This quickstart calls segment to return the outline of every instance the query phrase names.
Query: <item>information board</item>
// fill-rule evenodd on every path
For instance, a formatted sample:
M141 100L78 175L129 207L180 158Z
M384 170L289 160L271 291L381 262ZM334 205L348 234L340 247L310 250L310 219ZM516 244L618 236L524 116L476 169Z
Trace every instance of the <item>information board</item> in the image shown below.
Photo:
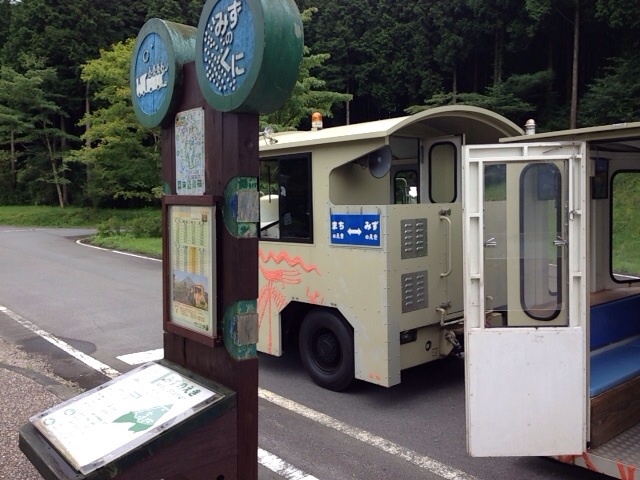
M168 211L170 271L170 322L212 337L216 334L215 244L215 206L193 206L171 205Z
M223 394L206 387L168 367L155 363L148 363L98 387L30 418L32 424L74 468L83 474L87 474L117 459L162 433L167 429L224 398Z
M332 213L330 217L331 225L331 244L336 245L349 245L379 247L381 245L380 218L380 214L356 214L344 213L334 214Z
M197 108L177 113L175 121L175 149L176 181L176 191L178 195L202 195L205 191L205 145L204 122L204 109Z

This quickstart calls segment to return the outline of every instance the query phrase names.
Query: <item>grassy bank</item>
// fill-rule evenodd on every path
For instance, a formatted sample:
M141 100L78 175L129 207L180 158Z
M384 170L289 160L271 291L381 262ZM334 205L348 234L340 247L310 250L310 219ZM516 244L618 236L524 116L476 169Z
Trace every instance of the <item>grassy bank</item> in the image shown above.
M88 243L105 248L122 251L135 253L148 256L155 258L162 258L162 243L160 237L150 238L139 238L124 234L120 235L107 237L96 235L88 239Z
M35 227L96 228L96 233L87 240L92 244L106 248L128 251L158 257L162 255L161 236L161 209L125 209L121 210L105 209L95 209L71 207L64 208L45 206L0 206L0 225L9 225Z

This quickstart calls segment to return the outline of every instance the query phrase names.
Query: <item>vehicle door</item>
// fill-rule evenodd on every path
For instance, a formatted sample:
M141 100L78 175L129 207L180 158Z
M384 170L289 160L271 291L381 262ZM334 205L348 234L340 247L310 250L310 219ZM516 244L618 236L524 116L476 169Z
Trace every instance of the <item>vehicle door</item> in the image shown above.
M473 456L508 456L582 454L586 446L586 268L586 168L584 144L547 143L543 144L506 144L463 147L463 238L467 431L468 452Z
M437 256L438 271L433 274L430 279L433 284L432 292L438 292L434 298L432 304L441 308L445 315L444 321L461 316L463 311L462 272L462 199L461 165L463 137L459 135L443 136L423 141L421 178L422 188L420 193L421 203L432 206L433 215L430 221L429 250L431 254Z

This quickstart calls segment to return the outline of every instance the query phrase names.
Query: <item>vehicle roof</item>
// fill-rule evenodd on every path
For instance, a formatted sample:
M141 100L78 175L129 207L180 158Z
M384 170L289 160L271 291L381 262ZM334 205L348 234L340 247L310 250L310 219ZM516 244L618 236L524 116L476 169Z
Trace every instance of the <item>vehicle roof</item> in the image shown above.
M384 138L390 135L419 136L427 132L437 136L465 134L468 143L484 143L497 142L500 138L524 134L523 130L511 121L502 116L483 108L464 105L454 105L424 110L413 115L335 127L314 131L298 131L277 133L271 137L278 142L269 144L267 139L260 141L260 151L268 152L297 147L311 147L318 144L355 141L379 138Z
M519 142L560 141L586 141L591 143L592 147L595 146L602 151L617 152L640 152L640 122L623 123L563 130L511 137L499 140L504 143Z

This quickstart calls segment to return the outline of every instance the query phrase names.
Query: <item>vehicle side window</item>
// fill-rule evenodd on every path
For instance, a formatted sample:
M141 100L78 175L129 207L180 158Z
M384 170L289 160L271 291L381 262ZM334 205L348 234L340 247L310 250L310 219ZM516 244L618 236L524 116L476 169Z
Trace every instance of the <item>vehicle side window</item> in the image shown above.
M312 230L312 208L311 165L310 155L291 155L287 156L261 159L260 174L260 220L261 239L278 239L282 241L291 241L309 243L313 241Z
M413 170L401 170L396 173L394 177L394 204L414 204L418 203L419 194L418 189L419 176L417 171Z
M638 235L637 209L640 202L640 171L619 171L614 174L611 180L611 250L610 269L613 280L617 282L627 283L640 281L640 240Z

